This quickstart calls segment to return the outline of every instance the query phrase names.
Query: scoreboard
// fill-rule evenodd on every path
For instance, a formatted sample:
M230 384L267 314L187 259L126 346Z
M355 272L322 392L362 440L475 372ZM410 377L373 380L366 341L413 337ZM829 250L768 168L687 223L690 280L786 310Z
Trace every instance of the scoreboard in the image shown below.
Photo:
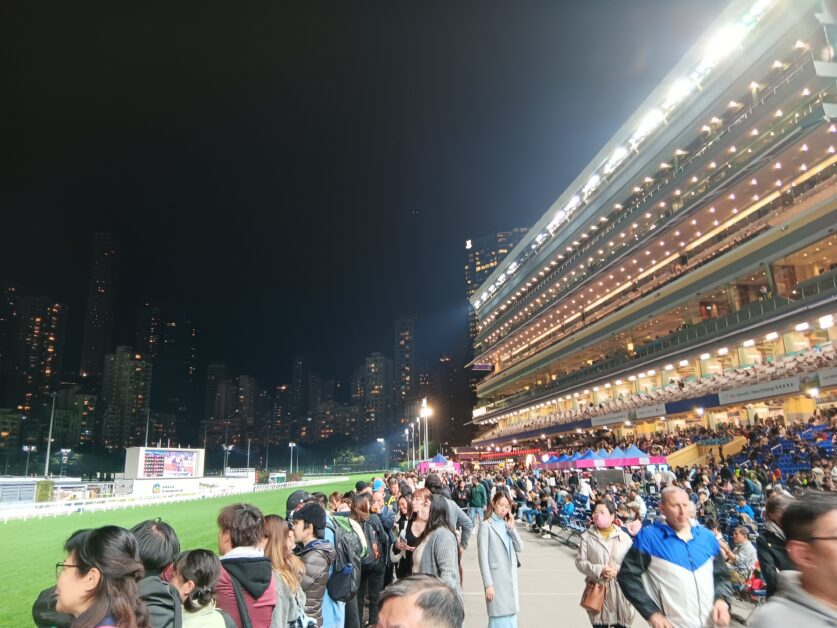
M133 447L126 451L125 479L158 478L175 479L173 478L195 478L203 476L204 458L204 449L163 448Z

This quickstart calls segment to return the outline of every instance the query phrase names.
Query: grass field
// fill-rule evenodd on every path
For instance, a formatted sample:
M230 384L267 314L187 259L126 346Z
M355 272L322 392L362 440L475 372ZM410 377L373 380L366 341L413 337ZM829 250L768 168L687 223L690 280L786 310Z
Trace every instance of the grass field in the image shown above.
M171 524L177 533L183 549L206 548L217 552L217 529L215 521L219 511L224 505L245 501L259 507L264 513L285 515L285 504L287 497L294 489L284 489L266 493L232 496L157 506L152 505L117 511L82 514L0 524L0 558L4 567L0 572L0 623L4 627L19 627L32 626L31 607L38 593L55 582L54 563L64 560L63 543L74 530L112 524L129 528L143 520L159 517ZM337 490L344 492L354 488L355 482L360 479L368 480L371 473L351 477L350 481L313 487L309 490L327 493Z

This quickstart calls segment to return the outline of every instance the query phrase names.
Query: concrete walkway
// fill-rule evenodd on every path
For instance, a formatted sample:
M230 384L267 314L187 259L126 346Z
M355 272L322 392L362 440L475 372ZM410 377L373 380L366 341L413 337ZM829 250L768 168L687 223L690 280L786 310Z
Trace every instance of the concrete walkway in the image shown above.
M552 539L544 539L526 530L525 525L518 524L520 533L525 545L524 552L520 555L521 567L518 573L521 611L518 617L519 628L558 626L564 628L589 628L590 624L587 614L579 605L584 586L584 578L574 565L575 551ZM464 582L465 628L486 628L488 621L486 606L477 557L477 540L473 536L469 548L463 553L462 562ZM648 627L647 622L637 613L633 627ZM736 612L746 617L749 610L736 604Z

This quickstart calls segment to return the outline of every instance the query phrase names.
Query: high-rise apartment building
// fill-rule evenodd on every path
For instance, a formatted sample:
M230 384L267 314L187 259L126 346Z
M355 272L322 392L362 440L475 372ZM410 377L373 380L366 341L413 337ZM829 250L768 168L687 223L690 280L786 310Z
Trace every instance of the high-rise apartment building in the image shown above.
M307 359L303 356L297 356L293 362L290 392L289 417L289 439L301 439L301 428L307 420L309 397L309 382L310 369Z
M245 428L252 428L255 424L257 414L258 392L258 386L257 382L253 377L246 375L240 375L238 379L238 393L236 413L241 419Z
M156 359L159 353L162 341L161 334L161 325L160 308L149 303L144 303L138 314L137 321L136 337L135 344L136 350L147 358L152 360Z
M113 235L106 233L97 233L95 237L90 281L85 315L80 371L81 376L98 376L102 374L105 355L111 350L113 340L114 296L116 268L116 251Z
M381 437L388 433L392 425L393 399L393 367L391 359L379 353L374 353L365 359L365 413L361 439L370 440L377 437Z
M124 447L144 444L146 426L149 419L152 369L152 365L130 347L126 346L119 346L114 353L105 356L99 408L101 415L101 434L100 443L104 448L112 450Z
M0 407L9 407L17 404L13 390L13 377L17 366L12 358L13 345L16 337L17 303L18 299L16 287L8 283L0 283Z
M211 422L216 416L215 412L216 404L216 395L219 383L227 378L227 372L226 365L222 363L216 362L208 365L206 376L204 412L204 419Z
M395 424L400 425L406 424L410 419L410 407L413 403L415 398L416 377L415 360L415 318L404 317L399 319L395 322L394 337L394 367L395 371L394 412Z
M21 298L17 305L17 336L14 343L15 347L12 353L17 364L19 385L17 407L25 413L42 420L47 414L46 408L49 404L48 395L57 390L65 337L66 307L46 297L37 298Z

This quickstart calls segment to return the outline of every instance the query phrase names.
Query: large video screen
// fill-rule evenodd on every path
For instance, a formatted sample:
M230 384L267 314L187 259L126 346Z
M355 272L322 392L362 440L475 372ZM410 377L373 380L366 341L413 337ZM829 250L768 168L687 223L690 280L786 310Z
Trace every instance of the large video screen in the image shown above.
M196 452L190 451L155 450L150 449L145 451L143 470L144 477L194 477L196 473Z

